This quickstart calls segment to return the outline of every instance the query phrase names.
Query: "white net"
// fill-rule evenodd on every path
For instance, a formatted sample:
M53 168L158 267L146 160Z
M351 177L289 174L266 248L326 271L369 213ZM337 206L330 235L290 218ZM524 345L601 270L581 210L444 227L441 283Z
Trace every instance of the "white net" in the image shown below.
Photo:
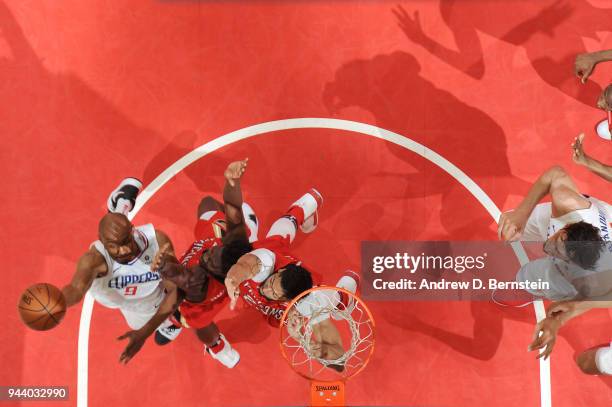
M305 293L292 303L284 315L281 330L281 348L286 359L299 374L311 380L346 380L364 368L374 349L374 322L370 313L363 301L350 292L336 287L316 287Z

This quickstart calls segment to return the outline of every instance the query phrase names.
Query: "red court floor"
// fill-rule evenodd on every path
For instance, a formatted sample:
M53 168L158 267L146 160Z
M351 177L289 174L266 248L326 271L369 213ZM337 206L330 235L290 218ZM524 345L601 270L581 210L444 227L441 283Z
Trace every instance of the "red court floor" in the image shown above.
M586 150L602 161L612 162L611 146L596 136L592 128L604 115L593 104L612 75L612 64L601 64L586 86L573 77L573 57L581 52L612 48L612 5L606 1L421 1L417 2L330 0L294 1L0 0L0 163L3 167L0 246L5 263L5 288L0 304L7 317L0 340L0 385L67 385L71 400L44 405L77 405L77 342L81 306L71 308L59 328L43 333L25 329L15 309L21 291L36 282L66 285L75 270L76 261L94 239L109 191L125 176L138 176L147 184L191 149L237 129L274 120L307 117L339 118L375 125L422 143L449 160L476 182L501 210L514 208L543 169L558 163L567 168L584 192L611 202L610 185L571 162L569 145L578 132L587 132ZM180 252L191 242L197 204L204 194L220 195L226 163L249 156L249 168L243 183L246 199L256 210L265 228L296 198L313 185L327 198L317 231L297 239L295 251L332 284L346 268L358 269L361 240L495 240L495 222L472 195L441 169L413 153L388 142L348 131L304 129L264 134L229 145L193 163L162 188L135 217L135 224L150 223L169 234ZM533 308L509 311L488 303L404 302L369 302L377 324L377 349L367 369L348 384L347 401L350 405L453 406L540 406L539 364L527 350L535 320ZM278 350L278 332L264 325L256 314L223 311L217 321L242 355L240 365L229 371L207 357L193 333L186 331L170 346L158 349L151 340L126 367L117 362L125 344L115 339L128 329L119 312L96 305L91 320L87 403L80 406L268 406L305 405L310 397L307 383L291 371ZM609 341L612 336L611 314L603 309L576 320L562 330L551 361L552 406L604 407L612 404L612 379L583 376L572 360L578 351ZM422 33L412 20L417 10ZM399 3L406 13L395 14Z

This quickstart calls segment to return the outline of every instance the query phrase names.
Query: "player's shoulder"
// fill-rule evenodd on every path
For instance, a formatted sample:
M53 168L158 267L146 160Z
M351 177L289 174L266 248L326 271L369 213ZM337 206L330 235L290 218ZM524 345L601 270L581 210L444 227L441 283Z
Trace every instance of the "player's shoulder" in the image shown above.
M142 231L146 234L155 236L155 237L160 244L163 242L163 243L168 242L170 241L169 236L163 231L159 229L154 227L153 224L148 224L140 227Z
M250 259L251 262L256 260L264 266L270 267L274 266L276 260L276 256L275 252L267 248L263 247L256 247L256 248L243 257L246 259Z
M558 188L551 192L552 200L552 215L555 217L560 217L574 211L592 208L591 201L573 189L566 187L564 188Z
M92 245L88 251L83 254L79 260L79 268L80 268L94 272L98 275L103 275L108 272L108 268L105 257Z

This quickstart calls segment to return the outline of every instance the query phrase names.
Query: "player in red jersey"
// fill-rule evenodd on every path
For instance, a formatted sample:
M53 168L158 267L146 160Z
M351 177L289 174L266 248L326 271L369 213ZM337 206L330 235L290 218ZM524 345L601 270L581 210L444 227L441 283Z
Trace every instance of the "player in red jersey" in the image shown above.
M296 235L298 227L305 233L310 233L316 228L318 221L318 215L317 210L321 207L323 200L322 195L313 187L309 192L292 204L287 212L273 224L266 238L253 244L254 250L240 258L236 264L230 268L225 283L231 301L230 308L234 310L238 297L242 297L247 305L254 308L263 314L271 325L277 327L289 301L313 286L313 279L309 270L304 266L300 260L289 253L289 247Z
M230 308L235 309L239 296L246 305L254 308L265 316L267 320L272 326L277 327L290 301L313 286L313 276L298 258L290 254L289 247L295 237L298 227L305 233L313 232L318 223L318 213L323 201L321 194L316 189L312 189L289 207L288 211L272 225L266 238L253 243L254 250L240 258L237 263L230 268L225 281L228 294L231 300ZM345 352L340 335L336 327L329 319L329 313L322 313L312 320L313 341L312 349L317 357L329 360L338 360ZM319 314L316 310L328 304L346 308L352 300L340 291L332 289L315 291L309 294L307 301L301 300L292 311L308 317ZM359 279L356 273L347 271L335 285L354 293L357 289ZM340 371L344 369L343 362L326 365L330 368ZM319 285L321 278L314 273L314 282Z
M311 233L318 225L318 210L322 206L323 198L317 190L313 188L290 206L289 210L273 224L266 238L253 243L254 250L240 258L228 271L225 283L231 301L230 308L234 309L240 296L248 306L254 308L264 315L271 325L277 327L290 301L313 286L313 282L320 283L320 276L311 273L303 263L289 252L289 248L296 235L298 227L305 233ZM341 291L330 288L330 290L318 290L308 295L308 301L301 300L293 311L309 317L320 314L312 320L313 338L316 342L312 347L317 357L329 360L337 360L345 353L340 335L336 327L329 319L329 313L319 314L320 309L329 303L341 308L349 308L352 300ZM356 293L359 279L356 273L347 270L335 286ZM340 371L344 370L343 361L338 364L329 364L328 367Z
M195 329L196 335L205 345L205 349L210 355L228 368L232 368L238 363L240 356L223 335L213 321L216 314L224 307L228 300L223 282L225 275L222 264L233 264L242 255L252 249L249 240L253 241L257 239L257 220L253 211L247 204L243 203L240 185L240 179L247 168L247 160L230 163L224 174L226 179L223 195L223 205L210 197L204 198L198 207L198 220L195 230L197 240L179 260L162 249L155 258L155 266L159 269L163 279L172 281L179 289L184 298L179 306L180 316L180 325Z

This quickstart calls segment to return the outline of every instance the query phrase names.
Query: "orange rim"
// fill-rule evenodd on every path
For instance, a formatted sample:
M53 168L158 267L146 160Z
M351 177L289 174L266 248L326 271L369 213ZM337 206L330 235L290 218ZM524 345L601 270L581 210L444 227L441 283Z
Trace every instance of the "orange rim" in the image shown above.
M285 310L280 321L280 343L279 343L283 357L295 372L307 380L321 382L334 382L341 381L345 382L360 373L368 365L369 361L375 350L376 336L376 327L374 318L369 308L362 299L355 294L345 289L338 287L321 285L323 286L317 286L303 292L292 300L291 301ZM349 376L342 378L327 380L322 380L310 377L294 368L286 351L283 345L283 341L285 337L283 328L290 309L294 307L297 302L312 292L319 290L327 290L329 289L333 289L344 293L355 298L360 304L367 314L372 327L372 342L371 349L367 357L362 366Z

